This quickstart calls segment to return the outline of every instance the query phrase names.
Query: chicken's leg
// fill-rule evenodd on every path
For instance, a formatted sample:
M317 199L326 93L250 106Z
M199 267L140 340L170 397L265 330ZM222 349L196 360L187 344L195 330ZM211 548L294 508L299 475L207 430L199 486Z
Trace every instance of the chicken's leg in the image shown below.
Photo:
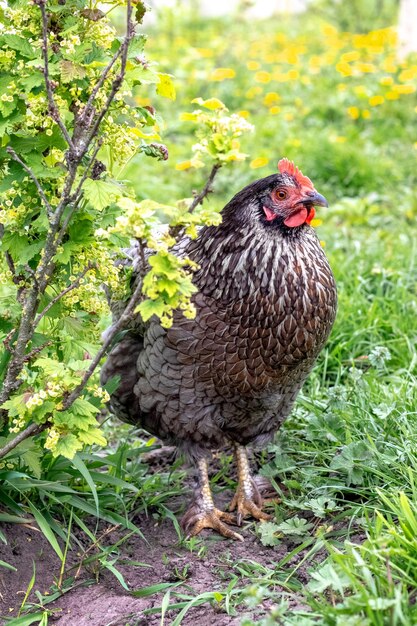
M249 515L258 520L268 520L272 517L262 511L263 500L255 483L251 476L250 467L245 447L235 443L235 458L237 463L238 475L238 485L236 493L229 507L230 512L237 509L236 516L236 524L241 527L242 520Z
M243 537L228 527L222 520L228 523L236 524L236 520L234 515L217 509L214 504L209 482L208 473L208 466L207 459L203 458L197 462L198 471L197 484L195 491L194 501L183 517L181 521L182 526L188 537L196 535L204 528L211 528L228 538L243 541Z

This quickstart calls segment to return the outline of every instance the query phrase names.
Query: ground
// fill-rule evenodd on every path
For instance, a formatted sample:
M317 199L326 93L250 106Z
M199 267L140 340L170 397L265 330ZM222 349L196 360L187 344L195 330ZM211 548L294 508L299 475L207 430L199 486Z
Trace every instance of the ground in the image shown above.
M0 570L1 615L4 619L17 616L22 603L35 615L39 599L50 612L47 623L63 626L158 626L163 623L185 626L238 625L246 615L255 620L266 615L277 600L287 597L289 610L306 608L300 591L310 578L309 570L323 560L327 552L320 548L312 555L292 537L285 537L275 546L262 545L258 523L247 520L241 530L245 542L233 542L206 529L198 538L185 541L175 524L191 494L191 480L187 477L184 482L187 492L185 496L172 488L173 495L164 501L164 508L175 513L175 517L160 516L155 508L131 517L142 533L128 533L118 525L111 525L88 516L84 522L94 541L78 528L74 529L74 540L70 546L60 582L61 561L35 522L26 524L5 524L3 529L8 545L0 544L0 560L14 567L17 571ZM172 448L163 447L145 455L150 476L167 472L172 461ZM233 491L215 485L216 503L225 510L231 499ZM211 465L212 483L227 459L226 455L215 455ZM166 613L165 622L161 622L161 608L164 604L164 595L166 604L177 606ZM259 595L258 583L268 585L270 593ZM26 603L24 599L35 571L35 582ZM314 531L321 522L308 514ZM268 507L272 514L280 504L271 502ZM257 479L266 488L267 482L258 475ZM255 468L258 464L256 457L251 460ZM117 579L113 565L117 566Z
M247 522L243 531L245 542L227 541L206 530L196 553L181 545L172 522L166 518L159 524L149 515L134 520L142 530L145 539L133 535L123 545L118 568L131 591L161 584L166 586L159 593L137 598L126 591L112 574L105 569L101 570L97 581L91 568L83 567L70 591L48 606L51 612L50 623L62 626L156 626L161 623L160 609L152 615L152 610L161 606L162 599L170 584L175 591L194 598L209 591L222 593L236 576L239 580L237 587L247 586L250 581L240 573L242 564L254 562L273 571L276 564L292 550L293 544L289 541L273 547L264 547L253 531L254 524ZM5 525L4 529L9 545L0 547L0 558L17 568L16 572L1 570L0 579L2 615L15 615L22 602L35 566L37 584L34 588L46 595L59 576L60 562L43 535L33 525ZM223 600L190 608L181 622L182 626L208 626L214 623L223 626L241 623L244 614L260 615L270 608L271 600L265 600L253 611L244 602L236 607L236 615L227 615ZM69 553L64 579L77 574L80 553L75 550ZM121 536L120 531L116 530L108 535L103 545L113 545ZM288 562L288 572L304 557L304 551ZM305 583L308 577L306 568L301 567L297 574L298 581ZM178 610L167 613L167 625L178 614ZM301 601L295 593L290 604L301 607ZM33 592L28 601L37 602ZM102 531L109 527L103 525Z

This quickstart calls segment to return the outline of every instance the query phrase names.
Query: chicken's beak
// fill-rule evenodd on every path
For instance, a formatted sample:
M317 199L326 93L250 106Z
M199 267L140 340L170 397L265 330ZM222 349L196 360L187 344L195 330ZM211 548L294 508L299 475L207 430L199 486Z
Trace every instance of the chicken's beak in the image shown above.
M306 204L311 204L314 206L318 206L329 207L328 202L325 197L316 191L314 190L313 192L309 192L308 196L306 198L303 202Z

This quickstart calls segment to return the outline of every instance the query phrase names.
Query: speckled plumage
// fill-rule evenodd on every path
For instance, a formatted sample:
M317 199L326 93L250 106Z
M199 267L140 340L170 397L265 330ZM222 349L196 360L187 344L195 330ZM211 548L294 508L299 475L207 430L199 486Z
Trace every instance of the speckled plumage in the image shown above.
M337 300L334 280L323 250L313 229L307 223L295 228L287 228L280 217L270 223L261 208L270 202L271 191L279 184L297 185L290 176L277 174L253 183L238 193L223 211L223 222L219 227L204 227L195 241L182 242L186 253L201 266L193 278L199 292L194 297L197 314L194 320L185 319L181 312L175 312L173 327L165 331L155 317L145 325L132 323L132 329L113 349L101 372L104 381L118 374L122 383L112 397L113 410L122 419L139 425L196 459L230 441L242 444L262 444L271 438L290 412L297 395L327 338L334 320Z

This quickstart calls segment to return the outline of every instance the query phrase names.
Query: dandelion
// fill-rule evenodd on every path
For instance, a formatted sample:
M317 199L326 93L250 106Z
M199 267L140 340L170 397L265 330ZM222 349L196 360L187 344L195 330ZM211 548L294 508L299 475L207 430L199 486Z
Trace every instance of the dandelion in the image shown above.
M416 87L414 85L408 84L400 85L395 83L392 87L392 91L398 94L404 95L413 93L416 91Z
M215 82L220 82L227 79L231 79L235 78L236 74L235 70L231 68L216 68L209 76L208 80Z
M347 108L347 113L351 119L355 120L359 118L360 114L360 112L357 106L352 106Z
M252 169L257 169L265 166L269 163L269 159L265 157L258 157L250 162L249 167Z
M385 102L385 98L381 95L376 95L369 98L369 105L372 106L378 106L384 103Z
M260 71L255 74L255 81L260 83L264 83L265 84L270 82L272 78L271 74L268 72L264 71Z

